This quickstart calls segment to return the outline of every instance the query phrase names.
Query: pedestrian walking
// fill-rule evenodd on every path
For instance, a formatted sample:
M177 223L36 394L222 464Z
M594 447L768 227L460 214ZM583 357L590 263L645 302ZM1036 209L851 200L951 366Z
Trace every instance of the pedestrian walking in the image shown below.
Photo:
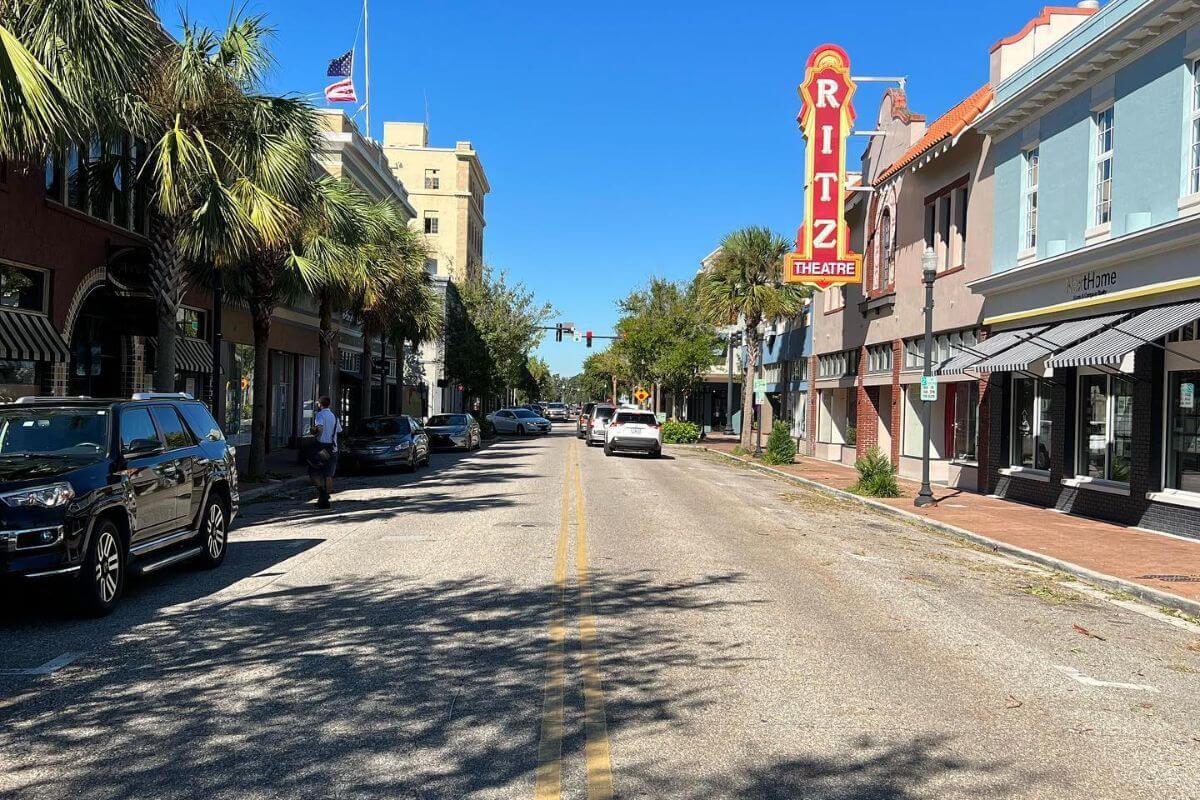
M330 509L330 499L338 458L338 438L342 428L340 421L330 408L331 398L323 395L318 401L319 409L314 418L312 428L314 439L313 445L308 457L309 476L317 490L317 508L322 509Z

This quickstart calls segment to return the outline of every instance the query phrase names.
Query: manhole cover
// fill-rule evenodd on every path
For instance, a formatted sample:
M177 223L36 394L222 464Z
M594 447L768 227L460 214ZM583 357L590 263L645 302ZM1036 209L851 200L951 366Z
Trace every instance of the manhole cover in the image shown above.
M1200 575L1155 574L1139 576L1139 579L1148 579L1171 583L1200 583Z

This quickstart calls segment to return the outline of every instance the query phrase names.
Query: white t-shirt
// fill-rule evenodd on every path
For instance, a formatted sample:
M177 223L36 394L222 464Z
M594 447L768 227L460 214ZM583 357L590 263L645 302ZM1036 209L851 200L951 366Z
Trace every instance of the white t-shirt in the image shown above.
M328 408L323 408L316 413L314 420L314 425L319 429L317 436L319 442L323 444L333 444L336 450L336 436L341 430L341 425L335 414Z

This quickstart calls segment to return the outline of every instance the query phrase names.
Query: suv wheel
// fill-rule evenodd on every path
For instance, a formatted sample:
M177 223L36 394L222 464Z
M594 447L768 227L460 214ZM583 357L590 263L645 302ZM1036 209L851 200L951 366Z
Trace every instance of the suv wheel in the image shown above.
M207 506L201 522L199 544L203 550L197 559L204 568L215 568L223 562L227 551L229 520L225 505L220 495L210 495L207 501Z
M125 579L126 553L119 530L111 520L105 519L98 522L89 543L78 580L79 598L83 611L89 615L100 616L110 613L116 606L122 593Z
M518 425L516 431L517 434L522 436L525 435L525 427L522 425Z
M607 456L612 456L614 451L606 441L604 448L604 454Z

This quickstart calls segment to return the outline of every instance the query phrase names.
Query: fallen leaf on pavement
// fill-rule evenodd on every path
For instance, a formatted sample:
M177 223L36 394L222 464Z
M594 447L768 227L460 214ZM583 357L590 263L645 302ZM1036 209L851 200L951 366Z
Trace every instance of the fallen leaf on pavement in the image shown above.
M1091 632L1087 629L1077 624L1073 624L1073 629L1082 635L1102 641L1106 641L1105 637L1099 635Z
M1006 708L1010 709L1014 709L1023 706L1023 702L1017 699L1014 695L1011 694L1006 697Z
M1198 641L1187 645L1186 648L1190 651L1196 652L1200 652L1200 641Z

